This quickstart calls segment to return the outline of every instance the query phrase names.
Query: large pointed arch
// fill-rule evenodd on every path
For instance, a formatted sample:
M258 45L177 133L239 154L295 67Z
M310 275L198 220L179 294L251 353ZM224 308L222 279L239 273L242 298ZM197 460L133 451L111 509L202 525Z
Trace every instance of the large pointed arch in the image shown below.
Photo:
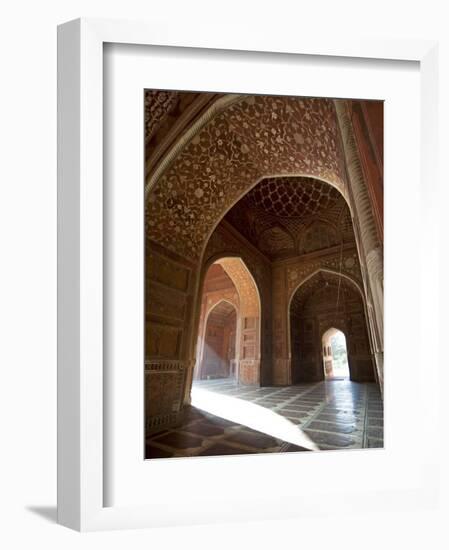
M288 303L288 343L291 377L292 383L323 380L324 376L322 369L322 352L321 341L323 333L331 327L336 327L344 333L348 343L348 360L352 380L365 381L374 380L374 368L368 331L365 300L363 291L357 282L346 275L326 269L318 269L299 283L292 294Z
M321 273L336 277L336 278L341 277L343 278L352 284L358 292L363 300L365 300L365 297L363 289L358 281L353 277L346 273L326 268L318 268L306 276L300 281L296 285L289 294L288 307L290 307L291 302L294 296L299 289L309 281Z
M259 292L253 277L248 268L240 257L232 256L224 256L216 259L209 264L205 272L209 272L211 266L220 266L232 282L238 296L238 300L222 297L222 291L218 291L215 296L210 297L213 292L206 296L204 291L200 306L196 358L196 366L200 365L204 354L205 334L209 314L218 304L227 301L236 307L237 315L237 325L236 378L240 383L249 384L258 384L260 380L260 364L261 302ZM206 275L203 285L205 285Z

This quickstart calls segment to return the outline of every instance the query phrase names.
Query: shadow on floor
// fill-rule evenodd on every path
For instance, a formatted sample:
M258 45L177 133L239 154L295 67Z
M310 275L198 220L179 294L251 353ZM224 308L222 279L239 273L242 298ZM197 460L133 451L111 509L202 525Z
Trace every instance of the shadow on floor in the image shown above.
M50 522L55 523L57 522L57 510L56 506L29 506L25 508L31 512L41 517Z

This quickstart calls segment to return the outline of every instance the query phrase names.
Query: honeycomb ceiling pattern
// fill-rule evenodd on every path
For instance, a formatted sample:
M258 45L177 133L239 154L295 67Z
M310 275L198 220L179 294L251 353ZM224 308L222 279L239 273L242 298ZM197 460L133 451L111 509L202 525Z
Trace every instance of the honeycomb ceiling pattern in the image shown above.
M236 229L248 240L271 259L293 256L333 246L342 242L350 242L354 240L352 225L349 209L342 195L331 185L318 179L307 177L279 177L263 179L232 208L225 217L226 221Z
M281 177L279 178L268 178L263 180L248 193L246 202L276 216L287 218L296 217L302 218L314 215L333 206L341 197L340 193L327 183L311 178Z

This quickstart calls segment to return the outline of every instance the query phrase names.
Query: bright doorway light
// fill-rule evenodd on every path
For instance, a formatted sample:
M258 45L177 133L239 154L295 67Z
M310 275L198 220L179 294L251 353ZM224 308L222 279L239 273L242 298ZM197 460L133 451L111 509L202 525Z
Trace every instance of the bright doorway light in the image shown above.
M349 379L350 375L347 352L346 339L343 332L335 328L331 328L324 333L322 338L323 358L323 363L325 375L325 378L329 380L334 379Z

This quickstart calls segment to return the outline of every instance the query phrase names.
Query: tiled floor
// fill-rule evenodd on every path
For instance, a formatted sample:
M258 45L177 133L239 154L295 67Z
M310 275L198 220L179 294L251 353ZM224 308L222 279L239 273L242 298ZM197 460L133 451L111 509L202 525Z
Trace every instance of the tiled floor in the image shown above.
M226 399L227 407L236 408L242 401L260 406L249 410L254 417L254 411L269 409L272 413L271 417L288 419L298 432L305 434L318 450L353 449L383 447L383 404L377 385L356 383L348 380L337 380L283 387L268 387L258 388L238 385L228 380L196 382L195 387L218 401L222 395L235 399ZM274 452L306 451L312 448L308 445L300 446L274 436L267 425L266 430L259 422L257 430L249 428L244 421L236 422L235 415L230 415L233 420L226 419L191 405L186 412L182 426L152 436L146 443L146 458L229 455Z

